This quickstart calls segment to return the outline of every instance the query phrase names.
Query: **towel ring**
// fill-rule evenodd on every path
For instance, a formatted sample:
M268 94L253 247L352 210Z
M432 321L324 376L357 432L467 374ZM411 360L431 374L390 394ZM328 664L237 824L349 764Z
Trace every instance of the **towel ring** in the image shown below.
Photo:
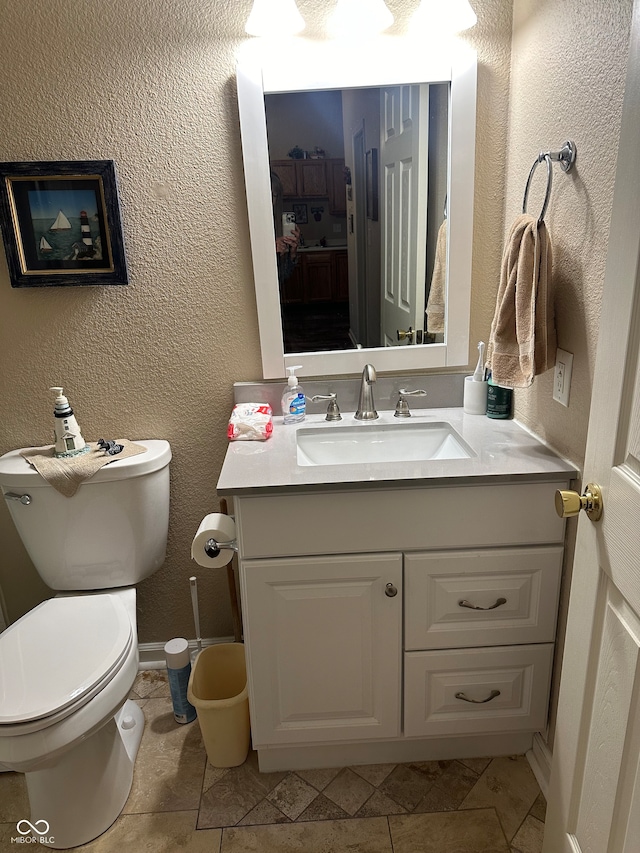
M542 223L549 203L552 185L552 161L559 162L561 169L565 172L570 172L576 157L576 147L574 141L568 140L560 151L556 152L540 152L537 158L532 165L526 184L524 194L522 211L523 215L527 213L527 205L529 190L534 173L539 163L546 161L547 167L547 186L542 208L540 215L537 220L538 226Z

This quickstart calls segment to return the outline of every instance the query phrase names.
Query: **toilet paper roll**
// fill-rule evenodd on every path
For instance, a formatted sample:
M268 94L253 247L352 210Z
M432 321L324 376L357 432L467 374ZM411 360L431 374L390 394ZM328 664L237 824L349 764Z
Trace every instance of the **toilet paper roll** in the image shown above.
M463 410L466 414L482 415L486 414L487 402L487 391L488 383L485 381L480 382L474 381L472 376L466 376L464 383Z
M226 566L232 559L235 552L231 549L221 549L218 555L212 556L206 552L212 549L207 547L208 540L213 539L218 543L235 542L236 532L235 522L230 516L219 513L212 513L205 516L201 522L192 542L191 553L192 558L200 565L207 568L216 568Z

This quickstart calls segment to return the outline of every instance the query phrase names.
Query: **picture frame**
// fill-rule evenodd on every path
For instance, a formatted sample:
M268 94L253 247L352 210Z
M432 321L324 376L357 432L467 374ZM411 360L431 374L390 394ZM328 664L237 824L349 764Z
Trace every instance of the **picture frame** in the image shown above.
M368 219L374 221L378 221L378 148L372 148L366 152L366 214Z
M293 204L292 207L295 217L296 224L308 224L308 213L307 204Z
M0 226L12 287L127 285L128 279L118 197L115 165L113 160L87 161L15 162L0 163Z

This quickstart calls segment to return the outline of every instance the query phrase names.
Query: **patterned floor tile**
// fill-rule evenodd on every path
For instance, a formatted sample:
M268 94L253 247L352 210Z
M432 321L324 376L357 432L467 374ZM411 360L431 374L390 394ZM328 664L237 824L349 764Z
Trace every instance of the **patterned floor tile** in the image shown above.
M318 768L320 769L300 770L296 771L296 774L319 791L321 791L340 773L342 768Z
M142 709L145 716L145 727L139 752L135 763L132 789L124 809L124 814L174 811L184 811L198 808L202 785L206 756L197 721L183 726L174 721L171 699L147 699Z
M159 670L148 670L140 672L136 678L130 696L133 699L137 698L141 699L152 698L170 698L170 691L168 681L168 676L166 670L163 669Z
M351 853L393 853L386 818L371 818L331 821L298 823L283 825L233 828L224 830L220 853L292 853L337 853L342 850Z
M15 823L24 818L29 818L30 810L24 774L9 772L0 773L0 823L13 823L15 829Z
M495 808L508 841L512 839L537 798L539 791L539 787L526 758L523 756L494 758L461 804L460 809Z
M494 809L482 809L466 812L449 812L388 817L394 853L510 853L509 848Z
M240 821L265 798L276 783L273 779L265 779L250 763L246 762L239 767L231 768L225 776L213 785L201 796L198 828L233 826Z
M396 764L375 764L371 765L366 765L352 766L350 769L374 786L378 788L396 767Z
M318 791L294 773L290 773L267 795L267 799L291 820L295 821L318 795Z
M391 799L380 791L376 790L373 794L356 813L356 817L372 817L393 815L406 813L406 809Z
M239 826L248 825L269 825L281 823L289 823L290 819L285 815L269 801L265 799L260 801L237 825Z
M530 810L529 814L544 823L546 818L546 812L547 804L544 796L541 791Z
M371 796L376 789L368 782L349 768L345 768L338 775L324 790L324 795L339 806L348 814L353 816Z
M191 853L217 853L220 847L222 833L220 829L197 831L195 826L197 811L121 815L110 829L93 841L73 849L87 853L120 853L132 851L139 853L174 853L178 850L187 850Z
M398 765L395 769L380 786L379 790L411 812L423 798L434 783L428 776L405 765Z
M349 818L351 816L323 794L319 794L298 818L298 822L305 821L338 820Z
M463 764L457 761L453 761L436 780L423 799L419 802L414 811L420 813L443 811L453 811L458 809L478 780L478 775Z
M488 766L492 759L490 758L485 757L481 758L459 759L460 762L470 769L474 771L477 775L481 775Z
M541 853L544 833L544 823L532 816L528 815L512 840L511 845L512 853Z

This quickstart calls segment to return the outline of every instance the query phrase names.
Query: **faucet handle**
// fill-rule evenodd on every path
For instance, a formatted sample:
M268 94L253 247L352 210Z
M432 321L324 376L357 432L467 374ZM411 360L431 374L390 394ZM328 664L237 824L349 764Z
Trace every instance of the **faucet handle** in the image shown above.
M403 418L407 418L411 416L408 402L405 398L409 396L426 396L427 394L426 390L420 389L413 390L399 389L399 396L394 415L394 417Z
M312 402L325 401L330 401L327 408L326 419L328 421L338 421L342 419L337 400L337 395L334 391L327 395L315 395L310 398Z

